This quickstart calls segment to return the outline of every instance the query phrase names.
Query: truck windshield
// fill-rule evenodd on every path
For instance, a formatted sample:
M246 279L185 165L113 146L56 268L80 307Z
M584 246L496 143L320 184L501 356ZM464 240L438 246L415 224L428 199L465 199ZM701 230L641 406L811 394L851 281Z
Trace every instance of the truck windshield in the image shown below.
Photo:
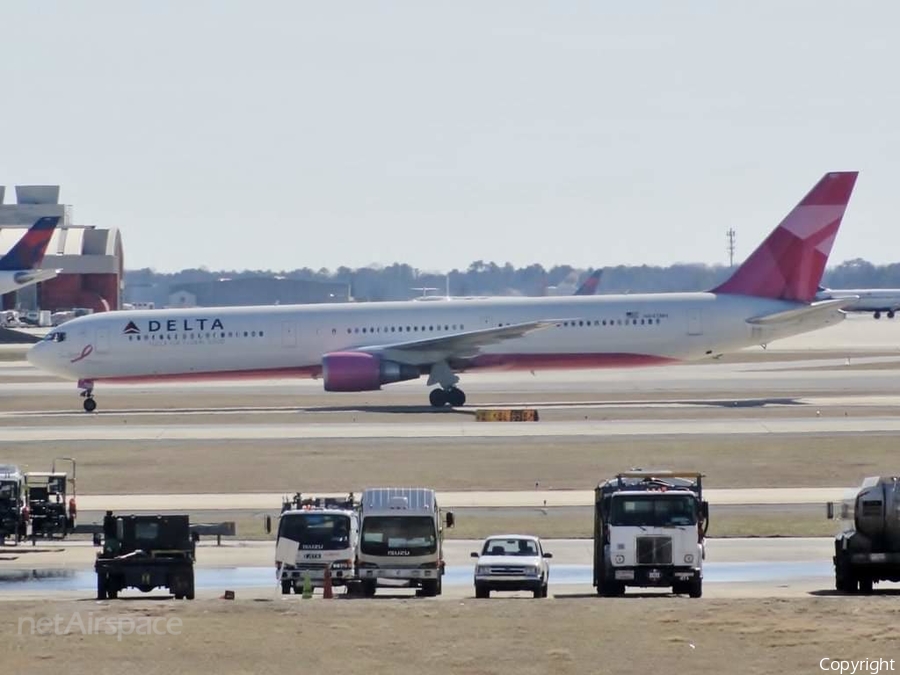
M350 516L335 514L326 514L311 512L283 515L279 524L278 537L291 539L298 542L301 550L341 550L350 547Z
M662 527L685 526L693 525L697 523L696 502L694 497L688 495L674 496L670 493L665 496L659 494L622 497L615 497L612 501L610 524L616 526L645 526Z
M436 552L436 538L434 520L429 516L369 516L363 520L361 539L361 551L367 555L427 555Z

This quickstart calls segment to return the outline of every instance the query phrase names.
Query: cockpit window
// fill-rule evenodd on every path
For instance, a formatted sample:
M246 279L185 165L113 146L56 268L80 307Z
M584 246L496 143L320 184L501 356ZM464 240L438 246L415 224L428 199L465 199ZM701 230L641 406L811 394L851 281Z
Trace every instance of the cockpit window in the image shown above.
M66 333L63 331L55 331L57 332L52 332L45 336L44 340L52 342L64 342L66 338Z

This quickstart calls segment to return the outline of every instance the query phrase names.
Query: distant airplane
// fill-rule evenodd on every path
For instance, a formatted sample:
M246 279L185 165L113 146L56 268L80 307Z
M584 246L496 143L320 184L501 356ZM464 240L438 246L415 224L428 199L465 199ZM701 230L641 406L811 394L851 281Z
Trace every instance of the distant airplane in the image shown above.
M59 220L59 217L43 217L36 221L7 254L0 259L0 295L16 291L30 285L56 277L62 270L49 270L37 269L43 260L46 249Z
M843 311L865 313L872 312L875 319L880 319L883 312L888 318L893 319L896 311L900 309L900 289L831 289L820 286L816 295L816 300L851 299L856 299L853 303L845 307Z
M37 368L78 382L87 412L96 409L95 383L293 377L322 377L325 391L352 392L380 390L383 385L427 376L432 406L464 406L466 399L458 373L483 369L503 370L570 369L656 365L708 358L841 322L850 299L815 301L816 292L857 178L857 172L827 173L725 283L707 292L484 299L479 301L350 303L105 312L77 318L56 329L29 350L27 358Z
M578 296L595 295L597 290L598 289L602 274L602 269L598 269L593 272L575 292L574 295Z

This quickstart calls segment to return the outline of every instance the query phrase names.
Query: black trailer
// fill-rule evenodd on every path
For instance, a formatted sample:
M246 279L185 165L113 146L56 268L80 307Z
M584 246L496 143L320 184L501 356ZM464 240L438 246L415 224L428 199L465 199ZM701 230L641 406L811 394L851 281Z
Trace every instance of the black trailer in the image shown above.
M146 593L156 588L165 587L178 599L194 599L194 578L195 542L190 531L189 517L185 515L133 515L115 516L109 510L103 520L103 549L97 556L95 567L97 575L97 599L115 599L121 590L132 587Z

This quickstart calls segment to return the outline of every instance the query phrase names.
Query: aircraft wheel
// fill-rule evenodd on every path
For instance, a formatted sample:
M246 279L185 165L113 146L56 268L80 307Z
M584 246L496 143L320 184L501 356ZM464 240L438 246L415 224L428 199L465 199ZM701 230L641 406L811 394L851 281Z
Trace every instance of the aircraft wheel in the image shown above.
M96 401L92 398L85 398L83 405L85 411L90 413L96 409L97 405Z
M434 407L439 408L444 407L448 401L447 393L442 389L438 388L431 391L429 397L430 404Z
M886 314L889 319L893 319L895 315L894 311L890 311Z
M876 319L880 319L881 317L881 313L879 312L875 312L874 314L874 318Z
M465 405L466 399L465 393L461 390L455 387L453 387L446 392L446 396L449 403L452 407L460 407Z

